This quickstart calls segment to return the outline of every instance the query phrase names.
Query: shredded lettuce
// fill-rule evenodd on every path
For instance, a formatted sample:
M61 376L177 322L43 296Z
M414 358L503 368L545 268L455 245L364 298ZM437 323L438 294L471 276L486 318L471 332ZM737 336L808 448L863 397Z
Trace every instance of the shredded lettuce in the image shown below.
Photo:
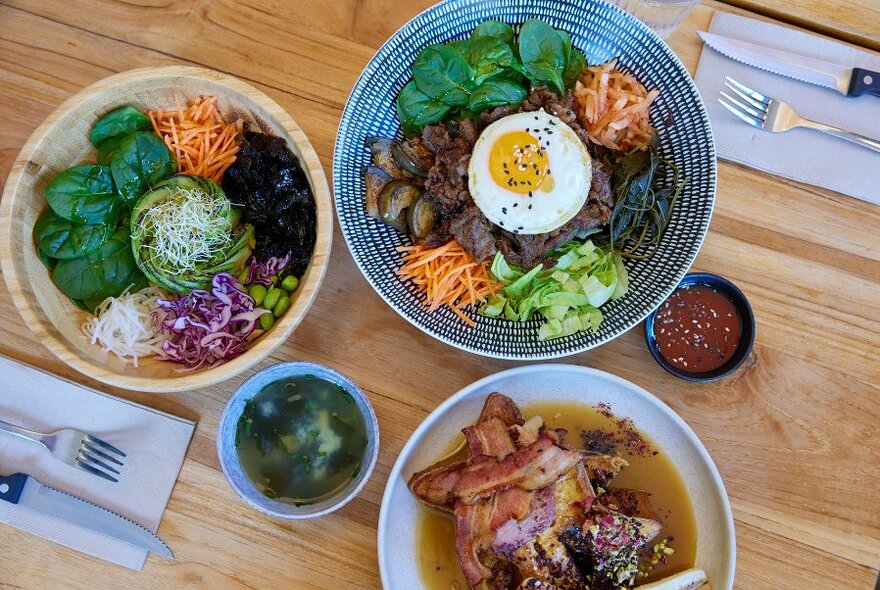
M546 321L539 328L538 334L540 341L563 337L582 331L597 331L603 320L603 315L599 308L608 301L619 298L628 292L629 282L627 272L619 256L601 249L589 241L583 242L571 241L550 253L550 257L557 260L556 265L546 270L541 264L528 271L508 264L499 251L490 267L493 277L505 285L504 289L492 295L479 312L484 316L526 322L539 313Z

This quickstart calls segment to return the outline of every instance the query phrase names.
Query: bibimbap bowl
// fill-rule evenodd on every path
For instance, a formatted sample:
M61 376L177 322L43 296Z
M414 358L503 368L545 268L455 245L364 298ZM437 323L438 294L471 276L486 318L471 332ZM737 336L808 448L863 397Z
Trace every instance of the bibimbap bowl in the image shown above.
M399 315L429 335L462 350L491 357L518 360L551 359L582 352L610 341L639 323L669 296L692 264L708 229L714 202L716 179L716 157L710 125L701 99L686 69L668 46L642 22L602 0L501 0L493 2L474 0L448 0L434 5L404 25L382 46L363 71L350 96L343 113L336 142L333 167L334 197L342 232L355 261L372 287ZM411 117L398 101L400 96L411 97L413 85L423 94L430 90L415 79L414 64L418 58L431 65L437 61L420 53L428 47L444 44L446 53L460 51L449 44L468 43L482 23L501 21L512 37L521 35L525 24L538 20L562 33L585 58L588 65L597 66L617 59L620 71L632 75L649 90L660 90L650 109L650 123L659 131L659 157L676 165L685 183L652 258L643 258L641 249L624 262L630 278L628 293L601 305L602 325L586 330L581 317L579 331L542 340L539 331L545 319L536 314L512 320L497 307L481 314L472 302L461 310L444 305L429 310L416 281L402 279L405 267L419 264L401 259L419 232L408 217L408 231L395 215L407 195L397 188L383 207L389 186L398 188L399 177L382 185L377 211L371 212L370 170L381 166L376 159L377 146L382 154L381 141L395 141L391 153L401 168L413 175L420 171L432 183L432 174L444 171L439 165L426 171L407 155L399 160L394 151L404 139L399 112ZM463 233L481 225L462 216L451 220L450 231ZM437 108L437 99L404 100L405 107L425 106L417 116ZM665 182L674 179L670 169L658 177ZM516 265L527 271L533 267L531 261ZM454 120L459 111L445 107ZM473 211L467 203L456 211ZM475 262L493 262L491 255Z

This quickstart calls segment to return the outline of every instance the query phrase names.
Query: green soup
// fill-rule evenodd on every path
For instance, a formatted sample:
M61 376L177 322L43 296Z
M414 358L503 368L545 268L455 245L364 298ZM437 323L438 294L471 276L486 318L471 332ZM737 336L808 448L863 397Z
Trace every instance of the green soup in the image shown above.
M253 482L267 497L299 505L315 503L334 495L359 473L367 442L365 420L354 398L338 384L310 375L288 378L269 384L247 402L238 422L236 434L236 448L243 468Z

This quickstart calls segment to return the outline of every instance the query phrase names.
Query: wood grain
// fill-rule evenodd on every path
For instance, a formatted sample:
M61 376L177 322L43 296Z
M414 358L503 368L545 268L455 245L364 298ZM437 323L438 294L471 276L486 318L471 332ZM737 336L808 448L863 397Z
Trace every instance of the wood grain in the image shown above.
M772 18L786 21L804 28L856 44L880 52L880 4L875 0L850 0L843 2L824 2L812 0L724 0L730 4L741 7Z
M755 309L758 325L754 357L737 377L709 385L687 384L666 374L652 361L638 327L603 347L565 361L611 371L656 393L692 426L715 459L731 497L738 534L737 588L872 588L880 561L880 451L880 328L877 299L880 292L880 210L866 203L722 162L713 224L694 268L726 275L744 289ZM21 588L378 588L375 536L379 502L389 470L408 436L428 412L466 383L515 364L476 357L438 343L401 319L368 287L336 231L336 244L319 298L293 336L255 369L280 360L311 360L331 365L359 382L375 404L382 434L382 448L374 476L358 498L338 513L314 522L287 524L264 518L238 501L218 470L213 437L225 399L249 373L197 392L155 396L105 387L62 364L26 329L7 290L0 289L0 352L89 385L199 421L193 444L159 532L179 555L176 563L151 558L142 574L134 574L7 528L0 528L0 553L0 587ZM430 0L365 0L101 2L72 0L0 6L0 176L5 177L22 143L45 116L76 91L108 75L131 68L169 64L205 65L244 78L275 100L299 122L328 172L341 108L354 81L375 49L406 20L430 4ZM704 1L668 41L692 73L702 50L693 31L706 29L714 11L730 7ZM843 0L822 3L843 11Z

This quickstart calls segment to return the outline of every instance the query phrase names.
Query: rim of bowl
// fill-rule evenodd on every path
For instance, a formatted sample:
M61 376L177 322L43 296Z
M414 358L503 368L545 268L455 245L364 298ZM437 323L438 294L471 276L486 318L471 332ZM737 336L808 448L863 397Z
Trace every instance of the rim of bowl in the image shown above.
M338 371L327 366L307 361L293 361L274 364L260 370L243 382L230 397L222 413L217 427L216 446L220 466L227 483L245 503L255 510L276 518L288 520L302 520L319 517L334 512L347 504L359 494L371 476L378 459L380 440L380 434L376 414L368 397L354 381ZM268 498L259 491L243 471L232 443L225 444L228 435L234 432L234 425L237 421L246 397L253 397L262 388L263 380L269 378L273 381L286 377L301 376L309 374L327 379L341 386L354 397L365 420L367 431L367 446L358 476L336 495L317 503L297 506Z
M391 517L389 488L400 478L404 464L426 434L455 405L469 396L475 391L495 381L530 373L551 370L568 372L582 376L588 374L602 377L619 383L640 393L646 401L673 421L701 457L710 476L711 483L722 499L731 567L729 578L732 586L735 572L736 556L736 546L735 527L729 497L719 471L708 451L694 431L690 427L675 411L659 398L636 384L612 373L589 367L560 363L542 363L518 367L498 372L478 380L466 386L444 401L422 421L407 441L397 458L389 475L383 494L377 529L377 549L381 582L384 588L388 588L387 581L390 577L387 571L386 562L384 533L387 529L386 521Z
M0 199L0 267L8 289L21 291L29 296L12 298L16 309L29 329L52 354L78 372L102 383L123 389L155 393L188 391L214 385L239 374L263 360L289 338L300 324L316 299L327 270L332 246L334 208L326 173L308 137L293 117L271 97L238 77L208 68L179 65L165 65L130 69L105 77L80 89L57 106L29 136L14 159ZM13 187L17 187L25 171L25 165L50 128L79 105L85 97L114 88L132 78L170 77L198 77L212 83L224 85L246 95L264 107L278 112L279 123L303 155L303 163L312 188L318 217L316 246L300 288L311 285L310 292L300 295L279 323L286 323L284 337L272 338L270 344L263 346L264 338L257 339L245 353L212 368L162 377L142 376L129 366L125 372L105 371L105 365L83 353L57 329L33 296L29 277L18 268L22 264L14 256L15 245L11 240ZM318 252L317 245L323 241L326 245L323 252Z
M683 380L698 383L717 381L733 374L742 366L749 357L753 349L756 333L756 321L752 307L745 294L729 279L713 273L699 272L686 274L667 299L683 286L700 285L716 288L729 298L739 313L741 322L741 332L739 341L732 357L717 369L700 374L682 371L668 363L659 350L653 331L654 321L660 306L648 315L644 324L645 337L648 348L655 361L667 372Z

